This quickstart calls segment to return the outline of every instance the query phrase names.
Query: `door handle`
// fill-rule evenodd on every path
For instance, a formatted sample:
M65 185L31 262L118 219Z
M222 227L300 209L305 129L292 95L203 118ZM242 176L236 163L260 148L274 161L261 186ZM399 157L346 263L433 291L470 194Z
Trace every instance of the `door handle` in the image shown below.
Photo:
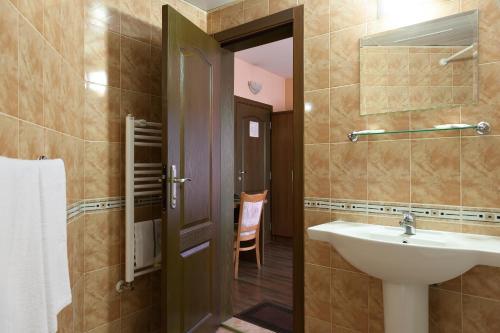
M177 172L176 167L177 166L173 165L170 168L170 176L167 181L170 183L170 206L173 210L174 209L176 208L177 198L177 191L176 184L184 184L184 183L192 181L192 179L190 178L177 178Z
M178 183L182 184L183 183L192 181L192 179L190 178L173 178L171 181L174 183Z
M245 174L248 172L244 171L239 171L240 174Z

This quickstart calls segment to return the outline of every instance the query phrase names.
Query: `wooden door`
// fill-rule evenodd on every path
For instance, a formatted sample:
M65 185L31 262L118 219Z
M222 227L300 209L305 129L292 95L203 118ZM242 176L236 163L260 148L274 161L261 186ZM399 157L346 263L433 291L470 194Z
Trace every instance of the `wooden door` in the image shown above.
M271 228L273 236L293 237L293 112L291 111L273 113L271 117L272 130L271 133L272 179L273 203L271 207Z
M164 135L166 139L163 160L166 176L164 196L163 232L162 297L162 332L174 333L189 332L214 332L220 323L220 287L220 271L218 233L220 225L220 84L221 49L216 41L170 7L163 6L163 25L162 76Z
M265 191L270 189L270 116L272 112L272 106L255 101L235 96L235 178L234 182L235 186L235 194L238 195L242 192L252 194ZM269 192L264 210L263 236L262 239L264 241L270 237L268 224L270 220L270 210L269 210L272 194Z
M261 192L269 187L270 157L270 143L269 138L270 116L272 110L272 106L240 97L235 96L235 195L243 192L252 193Z

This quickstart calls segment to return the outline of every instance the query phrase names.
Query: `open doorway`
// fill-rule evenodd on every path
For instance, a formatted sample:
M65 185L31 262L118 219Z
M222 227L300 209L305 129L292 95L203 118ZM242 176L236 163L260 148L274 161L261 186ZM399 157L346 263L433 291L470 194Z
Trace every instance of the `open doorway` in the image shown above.
M232 295L233 315L238 318L277 332L291 332L293 328L293 224L292 214L293 200L292 194L293 182L293 39L289 37L284 39L243 50L234 53L234 150L235 248L234 277ZM244 199L246 195L263 195L261 218L252 219ZM247 226L252 222L256 223L257 233L249 236L249 231L241 231L240 225Z
M292 287L286 288L292 292L293 332L304 332L304 218L303 206L304 194L303 171L304 84L303 79L303 5L208 36L169 6L163 6L162 73L162 115L163 119L162 180L162 332L214 332L220 324L234 315L232 291L234 283L234 253L235 165L235 125L234 66L236 52L293 37L293 123L292 203L291 212L293 236L290 241L292 245ZM269 260L263 243L267 238L262 230L262 242L257 242L264 253L263 263ZM272 194L267 200L267 192L264 198L248 200L274 201ZM248 132L255 133L255 125L248 124ZM269 210L268 222L273 219ZM272 233L268 233L267 239L272 239Z

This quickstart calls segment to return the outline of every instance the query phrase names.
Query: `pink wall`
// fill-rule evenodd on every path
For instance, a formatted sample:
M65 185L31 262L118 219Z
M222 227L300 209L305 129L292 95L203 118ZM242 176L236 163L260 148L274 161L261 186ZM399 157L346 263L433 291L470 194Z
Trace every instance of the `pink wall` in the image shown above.
M234 91L235 95L249 99L272 105L273 107L273 111L281 111L286 110L285 97L285 78L279 76L273 73L267 71L261 68L248 63L235 57L235 72ZM262 84L262 90L256 95L251 93L248 87L248 81L255 81Z

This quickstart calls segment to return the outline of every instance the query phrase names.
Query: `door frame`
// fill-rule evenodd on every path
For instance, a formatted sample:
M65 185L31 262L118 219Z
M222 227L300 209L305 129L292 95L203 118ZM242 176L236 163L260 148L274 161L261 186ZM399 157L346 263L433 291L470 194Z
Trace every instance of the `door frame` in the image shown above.
M303 167L304 153L304 7L300 5L212 35L222 47L229 51L222 57L222 66L221 127L221 149L223 161L222 179L229 178L228 184L221 184L224 192L225 186L230 186L230 191L234 189L232 182L234 171L229 169L234 167L230 161L223 157L229 157L229 151L234 156L234 108L229 101L229 93L233 94L232 82L228 82L234 79L234 52L291 37L293 38L293 134L294 139L293 176L293 319L293 331L299 333L304 332L305 327L304 294L304 171ZM231 269L232 265L232 255L226 255L222 258L224 267L230 267L225 272L221 282L230 287L232 283ZM221 241L231 242L231 252L232 254L233 220L230 226L222 226L223 231L229 232L231 236L223 235ZM232 308L230 302L223 302L222 319L232 317ZM229 201L229 193L223 192L221 200ZM227 213L226 208L222 202L221 218ZM230 296L231 288L224 288L229 295L223 296L223 300ZM228 224L227 219L223 219L223 224ZM223 127L230 126L230 130Z

